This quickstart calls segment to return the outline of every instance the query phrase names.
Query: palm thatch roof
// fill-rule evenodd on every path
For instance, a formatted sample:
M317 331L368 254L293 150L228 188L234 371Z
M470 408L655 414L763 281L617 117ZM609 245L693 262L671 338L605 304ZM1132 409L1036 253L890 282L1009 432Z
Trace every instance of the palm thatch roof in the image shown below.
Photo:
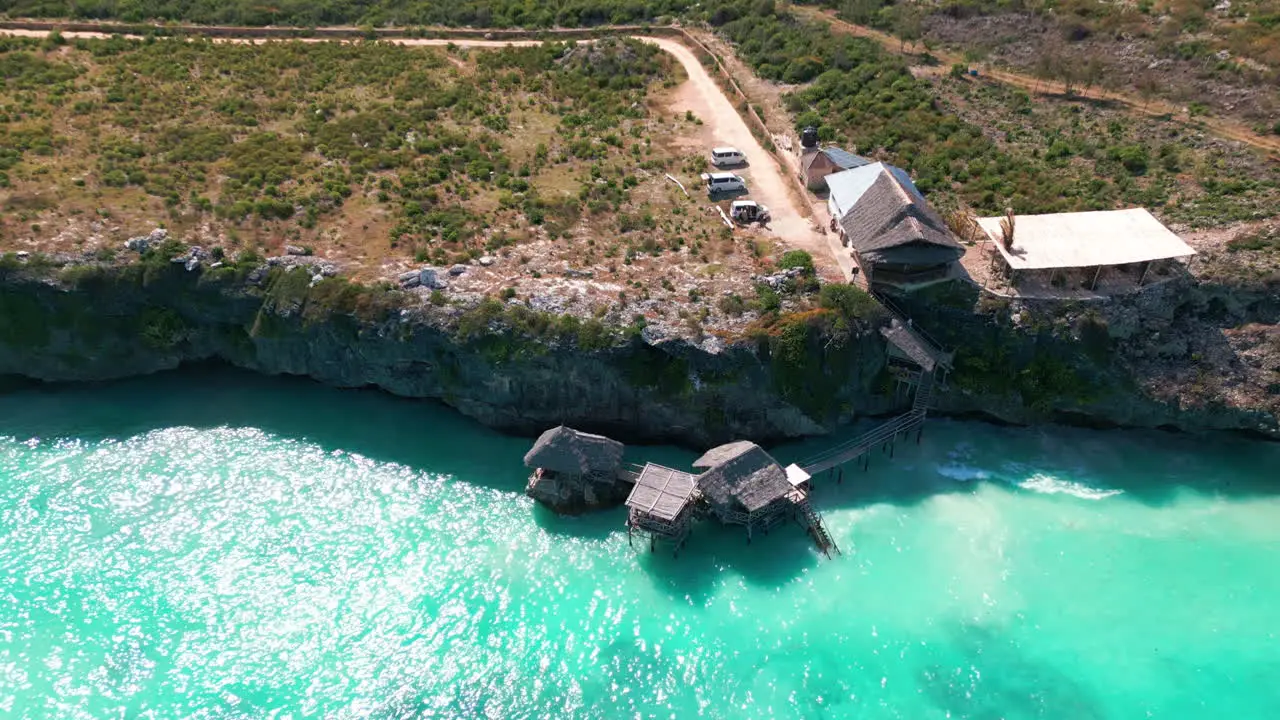
M747 512L756 511L779 499L787 496L793 489L782 466L770 455L754 443L740 441L716 448L704 455L701 462L714 454L723 459L697 478L698 488L711 504L721 507L739 505Z
M885 171L880 174L840 222L851 245L865 260L875 263L928 264L951 262L963 255L963 248L951 235L944 221L913 188L906 187L898 174Z
M524 457L526 467L543 469L565 474L582 474L615 470L620 464L624 449L623 444L603 436L585 433L563 425L544 431Z
M695 479L691 474L652 463L648 463L644 466L626 502L628 507L649 515L669 522L675 520L692 503L695 490Z
M751 441L734 441L711 449L692 463L692 467L707 469L723 463L757 446Z

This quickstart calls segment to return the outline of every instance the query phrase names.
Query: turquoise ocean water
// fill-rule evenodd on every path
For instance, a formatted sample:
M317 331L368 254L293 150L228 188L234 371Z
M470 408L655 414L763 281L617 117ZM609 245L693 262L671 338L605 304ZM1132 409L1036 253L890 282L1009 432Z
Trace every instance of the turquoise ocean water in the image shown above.
M701 524L679 559L628 547L621 510L575 519L556 519L523 497L525 440L497 435L432 404L221 371L167 375L102 386L23 390L0 395L0 717L11 718L790 718L1280 718L1280 446L1217 437L1210 440L1158 433L1009 428L931 420L921 445L899 445L895 461L878 455L867 474L850 467L842 484L820 485L815 500L846 555L830 560L818 556L795 525L746 546L742 534ZM694 453L671 448L629 448L632 458L686 464ZM783 461L799 459L833 441L814 441L775 448Z

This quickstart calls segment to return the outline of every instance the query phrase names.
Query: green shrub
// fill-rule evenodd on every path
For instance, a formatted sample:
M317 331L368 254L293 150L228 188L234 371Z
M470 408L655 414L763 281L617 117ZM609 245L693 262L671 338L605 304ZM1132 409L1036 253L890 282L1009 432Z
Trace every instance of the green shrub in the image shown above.
M813 260L811 255L807 251L801 250L792 250L784 253L779 261L779 267L783 269L800 268L806 275L812 275L815 271Z
M822 308L834 311L842 317L849 320L879 318L883 313L883 308L866 292L851 284L826 284L821 287L819 298L819 303Z

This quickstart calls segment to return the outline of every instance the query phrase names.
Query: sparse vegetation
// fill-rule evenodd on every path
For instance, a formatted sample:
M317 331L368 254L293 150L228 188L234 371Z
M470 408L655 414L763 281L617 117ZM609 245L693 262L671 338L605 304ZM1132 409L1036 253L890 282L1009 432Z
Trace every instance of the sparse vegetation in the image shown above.
M163 220L173 236L220 247L227 256L282 254L286 244L330 260L351 261L360 280L380 280L379 262L386 258L440 265L465 263L519 245L539 244L531 275L539 278L557 261L640 277L661 257L685 263L674 251L693 243L695 262L722 262L735 248L713 219L684 209L690 202L663 180L664 172L681 172L688 160L660 141L681 121L653 96L672 82L672 59L652 45L626 40L467 51L405 47L391 44L271 42L252 47L203 41L112 39L48 47L33 39L0 39L0 169L7 185L0 211L0 249L46 248L60 253L98 231L88 226L94 216L114 244ZM617 242L598 242L600 224L618 228Z
M368 34L379 25L447 25L489 27L569 27L642 22L679 13L695 4L686 0L647 0L643 3L624 3L617 0L579 0L573 3L554 0L533 5L515 0L474 0L462 3L410 2L403 0L361 0L349 3L329 2L285 3L266 5L249 0L230 0L209 4L146 0L130 3L89 3L64 0L14 0L5 7L10 16L45 17L71 17L83 19L119 19L130 23L156 20L229 25L289 25L303 28L324 25L354 25L364 27Z
M1275 88L1280 76L1280 18L1270 0L1236 0L1226 3L1184 1L1115 3L1104 0L1027 0L1019 3L994 0L948 0L941 2L918 0L850 0L824 3L837 8L844 19L890 32L905 40L920 37L933 46L948 46L1073 88L1107 86L1149 99L1156 96L1195 112L1207 110L1238 117L1264 131L1280 114Z
M1186 130L1152 121L1141 122L1078 104L1036 105L1026 93L1003 86L942 77L934 88L912 75L906 63L867 39L833 34L826 25L802 21L782 10L767 14L754 12L749 2L728 3L721 31L736 43L743 58L767 79L804 84L785 99L797 127L816 126L820 138L899 165L910 170L918 186L941 208L969 207L993 215L1011 206L1018 213L1060 212L1142 205L1164 212L1173 219L1199 225L1218 224L1265 216L1280 202L1280 169L1245 151L1232 151L1211 142L1189 140Z

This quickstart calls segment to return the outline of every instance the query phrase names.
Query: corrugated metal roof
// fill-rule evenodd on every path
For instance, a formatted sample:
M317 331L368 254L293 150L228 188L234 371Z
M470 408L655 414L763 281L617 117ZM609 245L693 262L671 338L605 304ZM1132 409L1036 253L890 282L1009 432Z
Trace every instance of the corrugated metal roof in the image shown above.
M923 202L924 198L905 171L900 168L879 162L828 175L825 179L830 192L830 197L838 208L840 217L849 212L862 196L885 171L892 173L903 187L907 189Z
M802 172L808 173L814 162L820 157L825 157L843 171L872 164L871 160L854 154L837 147L828 147L817 151L804 154L801 161Z
M872 164L871 160L854 154L837 147L831 147L821 150L833 163L845 170L852 169Z

